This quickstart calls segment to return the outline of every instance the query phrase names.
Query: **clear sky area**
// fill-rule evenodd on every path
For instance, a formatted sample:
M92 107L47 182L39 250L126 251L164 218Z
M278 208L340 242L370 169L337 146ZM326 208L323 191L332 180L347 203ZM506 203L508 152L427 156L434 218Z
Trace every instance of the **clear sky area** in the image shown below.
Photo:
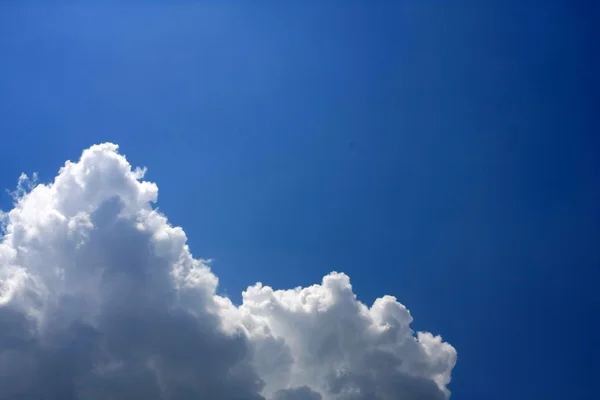
M600 172L598 4L591 1L321 1L229 2L223 1L119 2L3 2L0 8L0 200L4 227L0 260L0 399L213 399L360 399L463 400L597 399L600 322ZM169 222L149 210L156 207Z

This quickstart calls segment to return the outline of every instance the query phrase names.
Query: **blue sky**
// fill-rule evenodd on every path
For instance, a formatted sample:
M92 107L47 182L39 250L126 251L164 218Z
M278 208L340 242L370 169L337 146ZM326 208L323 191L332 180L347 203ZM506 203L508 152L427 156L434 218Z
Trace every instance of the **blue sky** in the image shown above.
M213 258L221 289L239 303L241 290L257 281L280 288L310 285L332 270L347 272L360 299L369 303L382 294L393 294L415 314L415 328L439 333L457 349L459 357L450 386L454 399L594 398L599 345L597 281L600 276L600 181L597 100L599 57L595 48L597 5L550 0L539 2L282 2L277 4L178 2L168 5L138 3L125 7L104 5L52 6L0 5L0 188L14 189L20 172L38 172L41 181L52 179L66 159L77 159L84 148L105 141L117 143L132 164L148 166L147 178L159 184L159 208L186 231L194 256ZM0 209L11 209L9 194L0 197Z

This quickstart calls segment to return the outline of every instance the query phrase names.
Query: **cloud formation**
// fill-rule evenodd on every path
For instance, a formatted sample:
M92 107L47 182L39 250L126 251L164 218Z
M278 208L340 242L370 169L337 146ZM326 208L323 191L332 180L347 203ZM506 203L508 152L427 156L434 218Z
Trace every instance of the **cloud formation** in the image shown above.
M456 360L456 350L438 336L412 330L410 312L392 296L379 297L370 308L357 300L347 275L335 272L325 276L319 285L278 291L258 283L245 291L240 307L215 292L219 281L205 261L192 257L182 228L170 226L165 216L153 208L159 190L154 183L143 181L145 169L133 169L114 144L106 143L86 149L78 162L67 162L51 184L39 184L21 176L12 211L1 214L3 229L0 245L0 400L36 399L53 400L163 399L282 400L383 400L400 399L423 400L445 399L450 395L446 387Z

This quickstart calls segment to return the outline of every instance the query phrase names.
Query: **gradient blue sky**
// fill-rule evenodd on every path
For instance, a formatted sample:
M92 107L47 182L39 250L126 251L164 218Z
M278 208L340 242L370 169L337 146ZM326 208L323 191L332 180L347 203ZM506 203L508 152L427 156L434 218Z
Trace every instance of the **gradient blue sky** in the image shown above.
M258 280L278 288L312 284L332 269L348 272L360 299L368 303L386 293L395 295L415 314L415 328L437 332L458 349L459 358L450 387L454 399L597 399L599 312L598 279L600 275L600 143L598 125L598 72L600 68L596 29L599 13L595 2L523 1L273 2L267 3L173 2L169 5L96 6L0 6L0 188L14 188L20 172L38 172L42 182L52 178L66 159L76 159L84 148L103 141L116 142L134 165L148 166L148 177L160 186L159 205L173 223L184 227L194 256L214 258L222 290L237 300L242 289ZM0 196L1 209L10 209L10 196Z

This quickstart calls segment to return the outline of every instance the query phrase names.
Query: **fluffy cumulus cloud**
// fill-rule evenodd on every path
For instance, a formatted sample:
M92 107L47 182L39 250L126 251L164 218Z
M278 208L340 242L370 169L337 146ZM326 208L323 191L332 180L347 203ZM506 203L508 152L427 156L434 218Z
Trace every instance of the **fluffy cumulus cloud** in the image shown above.
M159 191L155 184L143 180L144 169L133 169L116 145L107 143L86 149L78 162L67 162L51 184L39 184L23 176L15 193L14 209L3 213L0 249L0 399L89 400L121 399L324 400L332 399L429 400L449 398L447 386L456 358L456 350L438 336L412 330L410 312L392 296L382 296L369 307L357 300L347 275L334 272L324 277L320 285L279 291L259 283L247 289L239 306L216 294L218 280L206 261L192 257L183 229L171 226L165 216L152 207Z

